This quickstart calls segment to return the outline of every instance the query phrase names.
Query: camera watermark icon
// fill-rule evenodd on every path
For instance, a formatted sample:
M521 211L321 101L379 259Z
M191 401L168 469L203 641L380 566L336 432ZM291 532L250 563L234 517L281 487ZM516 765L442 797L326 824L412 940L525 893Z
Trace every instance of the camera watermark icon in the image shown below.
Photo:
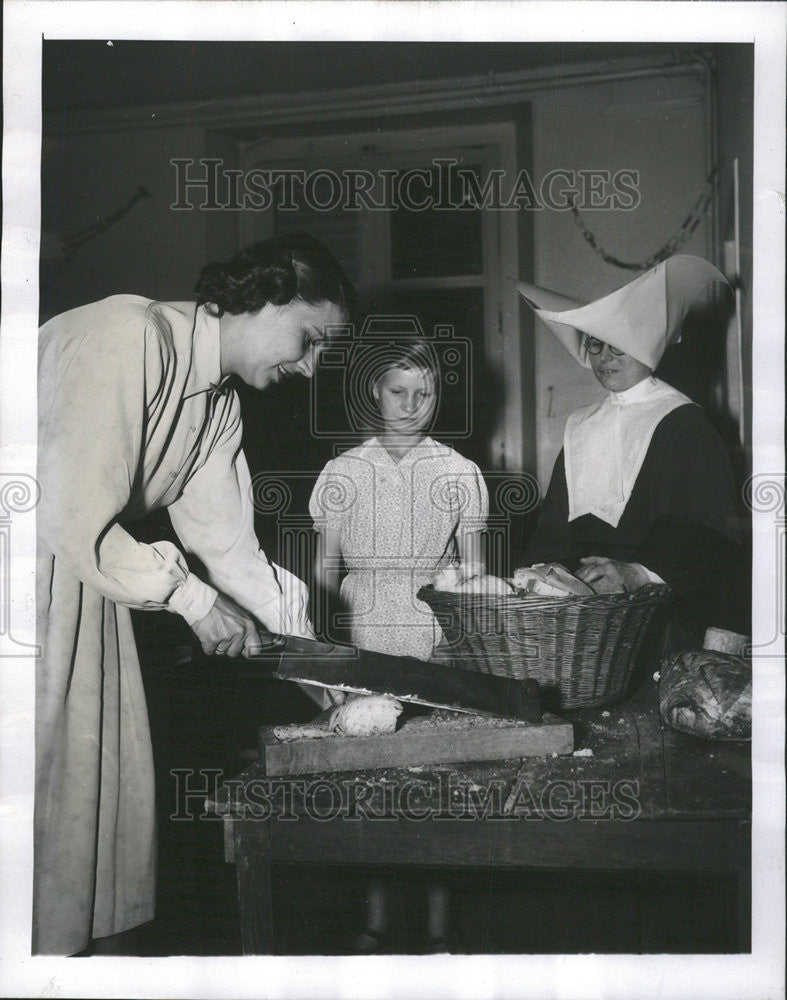
M565 778L534 782L517 776L512 783L494 777L482 783L470 780L456 772L438 770L428 778L414 774L366 779L322 777L261 777L224 779L220 769L171 769L173 804L170 822L209 821L228 815L241 820L291 822L306 820L321 822L351 822L498 821L565 822L575 820L594 822L631 822L641 815L640 786L638 779Z
M434 394L430 412L424 415L423 430L428 433L437 425L441 439L458 440L469 438L473 428L473 345L470 338L459 336L450 324L438 324L426 332L416 315L386 313L368 316L360 330L351 325L338 328L317 355L314 375L310 384L310 432L315 438L337 440L350 436L367 435L381 427L380 407L375 394L378 381L389 368L397 366L425 366L432 375Z
M481 171L479 167L461 165L454 157L436 157L423 167L370 169L366 168L240 168L226 166L221 158L203 158L173 158L175 197L169 208L176 211L268 211L295 212L304 208L316 212L404 211L409 212L527 211L610 210L632 211L640 205L640 174L636 169L622 168L614 171L604 168L554 168L536 179L524 167L513 174L497 167Z

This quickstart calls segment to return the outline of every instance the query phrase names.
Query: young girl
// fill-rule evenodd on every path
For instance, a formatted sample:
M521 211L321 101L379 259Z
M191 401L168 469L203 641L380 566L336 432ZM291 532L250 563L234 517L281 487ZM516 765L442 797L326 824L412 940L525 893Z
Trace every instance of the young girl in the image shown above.
M375 414L378 434L326 464L311 496L310 509L319 536L315 578L348 614L352 642L363 649L429 660L443 634L429 607L415 597L438 569L457 564L462 578L481 572L481 538L488 512L488 494L479 468L452 449L427 435L435 416L439 386L438 366L432 345L424 339L410 338L398 341L378 341L358 350L350 384L354 391L353 410ZM365 930L356 944L356 951L368 953L385 948L387 927L386 892L379 880L371 886ZM428 927L431 951L445 950L448 911L445 887L432 884L428 890ZM342 562L347 571L340 585Z
M414 596L439 568L458 563L462 576L476 573L481 561L480 540L488 512L488 497L483 477L475 464L427 435L435 414L439 380L433 347L427 340L411 339L377 342L358 355L350 385L356 390L353 408L362 414L373 405L379 430L375 436L326 464L311 496L310 511L319 535L316 581L341 598L341 607L349 613L352 642L361 648L429 660L442 635L430 608ZM342 561L347 572L340 584Z

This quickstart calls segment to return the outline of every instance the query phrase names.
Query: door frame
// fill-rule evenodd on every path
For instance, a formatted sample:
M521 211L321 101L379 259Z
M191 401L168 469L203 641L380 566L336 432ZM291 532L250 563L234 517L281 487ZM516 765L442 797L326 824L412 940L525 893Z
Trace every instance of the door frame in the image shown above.
M428 162L439 156L446 158L470 153L481 156L483 165L494 165L507 178L514 178L518 171L516 121L419 127L394 126L384 129L354 131L350 128L331 134L303 134L238 142L238 164L243 173L256 169L308 168L309 163L330 164L332 169L346 167L376 169ZM480 282L485 290L484 360L502 383L504 399L499 419L488 442L487 455L490 469L523 471L525 407L518 304L514 281L519 269L517 214L512 210L481 208L485 271ZM390 280L389 234L389 212L360 211L360 256L365 265L359 280L361 292L387 282L399 288L424 286L419 279ZM273 235L274 207L239 213L239 233L242 245ZM428 279L429 287L439 287L439 279Z

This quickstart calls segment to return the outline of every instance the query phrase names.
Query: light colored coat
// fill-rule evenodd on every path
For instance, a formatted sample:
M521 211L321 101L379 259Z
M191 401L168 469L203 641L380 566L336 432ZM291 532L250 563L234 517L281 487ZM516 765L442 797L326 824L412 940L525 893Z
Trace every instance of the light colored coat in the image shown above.
M126 294L78 308L50 320L41 330L39 348L39 479L37 597L39 657L36 681L36 776L33 952L66 955L85 949L90 939L117 933L153 918L155 878L154 778L147 712L128 607L178 611L191 623L207 614L218 590L229 595L274 631L309 633L304 585L269 562L254 535L251 481L241 446L242 425L237 394L212 390L221 381L218 319L193 303L159 303ZM183 553L172 542L138 543L123 524L165 505L185 550L195 554L208 570L208 584L189 572Z

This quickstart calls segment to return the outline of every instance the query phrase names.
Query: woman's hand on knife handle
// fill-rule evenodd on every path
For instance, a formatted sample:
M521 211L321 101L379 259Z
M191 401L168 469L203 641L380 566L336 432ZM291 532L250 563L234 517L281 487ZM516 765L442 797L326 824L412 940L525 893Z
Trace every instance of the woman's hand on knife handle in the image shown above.
M263 643L252 616L226 595L218 594L213 606L206 616L191 627L200 641L203 651L208 655L224 655L235 657L245 653L249 649L258 649Z

